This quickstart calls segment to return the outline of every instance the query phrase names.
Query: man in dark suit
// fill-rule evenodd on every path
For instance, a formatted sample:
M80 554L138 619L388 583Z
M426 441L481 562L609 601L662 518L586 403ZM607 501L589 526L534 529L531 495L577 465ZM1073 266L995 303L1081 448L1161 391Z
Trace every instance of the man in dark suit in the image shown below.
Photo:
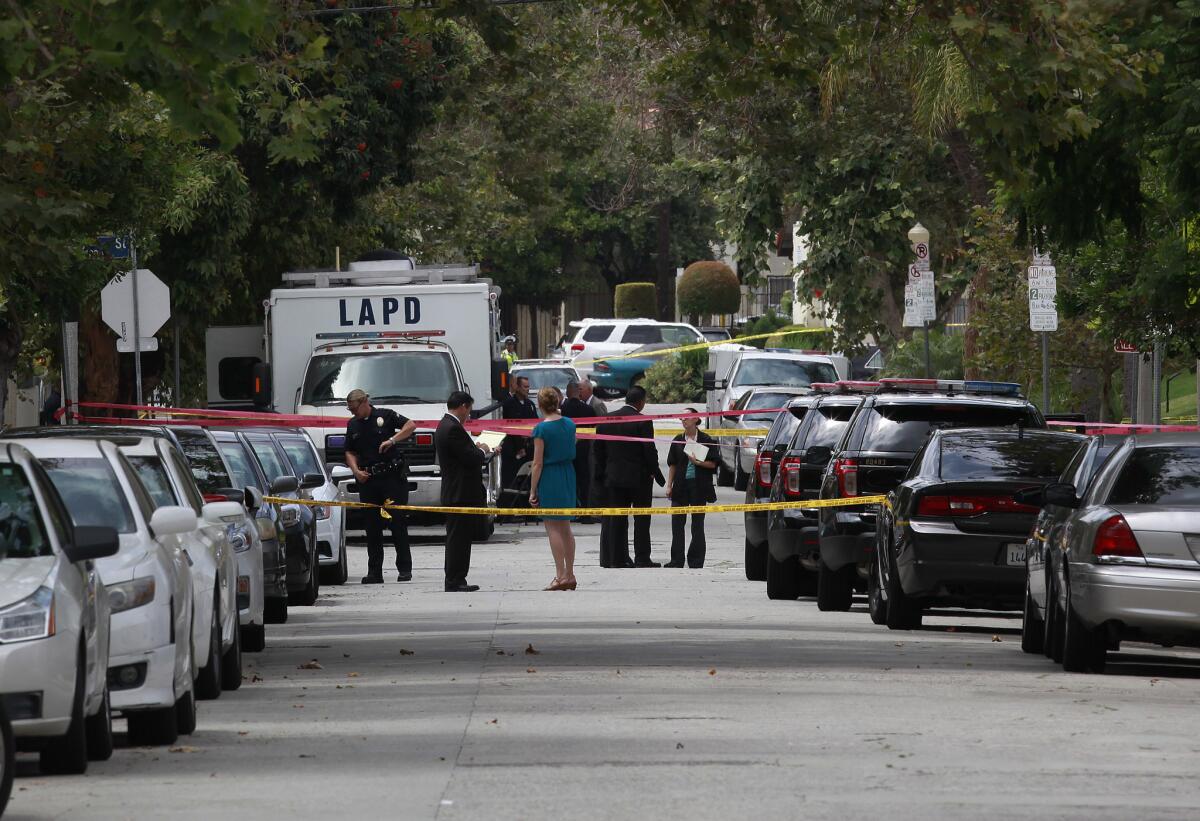
M513 487L515 477L522 465L532 459L532 443L527 437L508 435L501 445L501 486L505 488ZM501 414L503 419L519 419L538 420L538 412L529 398L529 381L527 377L518 376L513 378L511 395L502 403Z
M578 505L587 507L590 494L591 452L592 440L586 439L577 439L574 464L576 480ZM562 415L574 420L595 418L596 412L581 399L581 384L573 380L566 385L566 397L561 409ZM578 523L595 523L589 517L579 517ZM576 421L577 425L586 424Z
M441 471L441 504L445 506L468 507L484 507L487 503L481 470L488 457L489 449L486 444L476 445L463 426L470 416L473 400L465 391L453 391L447 401L448 411L439 423L434 435L436 452ZM451 514L447 516L447 532L445 562L445 591L450 592L473 592L479 589L477 585L468 584L466 578L469 571L473 536L481 527L479 515Z
M613 507L650 508L652 501L652 480L664 486L665 480L659 467L657 448L653 442L632 442L597 439L591 452L595 463L594 477L603 483L606 490L606 504ZM651 560L650 515L634 516L634 559L629 558L628 529L628 516L610 516L606 541L602 535L600 551L602 567L658 567L662 565ZM653 422L649 420L638 421L646 402L646 391L638 385L628 390L625 404L610 416L633 417L630 421L602 424L597 429L598 434L653 439Z

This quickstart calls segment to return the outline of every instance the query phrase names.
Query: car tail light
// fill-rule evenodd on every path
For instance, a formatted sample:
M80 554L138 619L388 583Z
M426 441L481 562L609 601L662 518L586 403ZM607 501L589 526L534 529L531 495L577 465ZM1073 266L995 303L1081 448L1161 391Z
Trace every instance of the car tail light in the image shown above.
M838 481L840 497L853 497L858 495L857 482L857 473L858 467L856 459L836 459L831 467Z
M571 345L570 349L572 353L579 353L583 352L585 346L581 343L576 343Z
M421 446L433 446L433 433L417 433L415 436L416 445Z
M228 500L224 495L211 493L202 494L204 503L223 502Z
M593 364L593 370L606 373L611 371L611 366L604 362L597 362Z
M759 453L756 458L754 469L758 485L763 488L768 488L772 485L771 464L771 454Z
M989 495L930 495L919 498L916 515L923 517L969 518L991 512L996 513L1023 513L1034 514L1039 512L1039 508L1017 502L1011 496Z
M1133 533L1123 516L1115 515L1106 520L1097 530L1093 546L1093 555L1099 557L1108 556L1144 558L1143 554Z
M783 488L786 495L799 497L802 493L801 482L801 472L802 458L795 456L788 456L781 461L780 468L782 475Z

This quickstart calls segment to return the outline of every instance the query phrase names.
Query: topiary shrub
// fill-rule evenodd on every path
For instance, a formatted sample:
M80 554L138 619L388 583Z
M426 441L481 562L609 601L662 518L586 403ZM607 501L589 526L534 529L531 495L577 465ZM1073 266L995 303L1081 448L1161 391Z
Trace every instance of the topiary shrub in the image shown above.
M703 372L707 368L708 354L706 349L681 352L663 359L656 363L647 370L641 384L646 389L649 401L656 403L675 403L700 401L703 396Z
M678 281L677 296L680 311L685 315L693 316L736 313L740 307L741 297L740 282L731 268L724 263L716 261L701 261L689 265Z
M656 284L649 282L631 282L617 285L614 294L614 317L619 318L641 318L656 319L658 314Z

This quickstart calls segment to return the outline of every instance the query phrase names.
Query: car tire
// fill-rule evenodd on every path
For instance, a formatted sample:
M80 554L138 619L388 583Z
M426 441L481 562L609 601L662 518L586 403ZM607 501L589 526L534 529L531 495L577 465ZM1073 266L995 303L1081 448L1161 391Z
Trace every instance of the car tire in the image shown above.
M11 791L13 781L15 765L15 743L12 728L2 702L0 702L0 816L4 813Z
M769 551L765 545L759 546L747 538L745 542L745 571L747 579L753 581L765 581L767 577L766 559Z
M221 665L221 687L223 691L233 691L240 688L242 681L242 651L241 628L236 626L233 632L233 643L229 649L224 652Z
M314 606L319 596L320 573L315 554L310 564L310 572L308 582L304 589L294 594L289 594L289 603L301 606Z
M1037 609L1030 592L1027 579L1024 603L1022 626L1021 648L1027 654L1041 654L1044 649L1045 633L1046 627L1044 619L1037 615Z
M262 652L265 648L266 644L265 635L265 625L251 624L240 628L242 648L243 652Z
M337 586L344 585L348 579L348 561L346 553L346 545L344 539L339 551L339 559L337 565L328 569L321 581L325 583Z
M197 698L203 700L210 700L219 698L221 691L221 662L222 658L221 639L218 619L219 609L219 603L214 601L210 632L210 643L208 656L206 662L195 679L194 691Z
M287 622L288 618L288 597L280 596L267 598L264 603L264 622L272 624L283 624Z
M114 749L111 718L111 705L109 691L107 685L104 691L102 703L96 714L86 719L85 724L87 754L89 759L93 761L105 761L110 759Z
M1047 583L1047 604L1044 625L1043 652L1046 657L1057 663L1062 663L1063 641L1063 614L1058 602L1057 588L1050 579Z
M40 752L40 768L43 773L49 775L62 775L81 774L87 771L88 753L86 726L86 717L84 713L84 684L86 661L82 648L80 649L76 672L76 679L72 703L71 720L67 731L63 736L52 739Z
M1065 672L1085 673L1089 672L1102 673L1106 667L1107 645L1103 635L1099 631L1086 628L1074 610L1070 596L1070 586L1067 590L1067 603L1064 622L1062 665Z
M894 557L889 554L889 576L887 580L887 617L886 622L889 629L894 630L906 630L919 629L922 624L922 608L905 593L902 587Z
M872 563L868 580L868 609L871 620L876 625L883 626L887 625L887 614L888 602L884 599L882 589L879 579L879 571L876 563Z
M749 480L749 474L741 469L741 464L740 457L736 457L734 471L733 486L736 491L743 492L746 490Z
M128 743L133 746L157 746L173 744L177 741L179 734L177 716L178 700L175 705L130 713L127 717L128 729Z
M821 561L817 576L817 602L819 610L825 612L844 612L850 610L853 598L854 573L855 569L852 564L835 571L829 568Z
M800 569L798 556L792 556L781 562L775 559L767 550L767 571L766 575L767 597L772 600L797 600L800 595Z

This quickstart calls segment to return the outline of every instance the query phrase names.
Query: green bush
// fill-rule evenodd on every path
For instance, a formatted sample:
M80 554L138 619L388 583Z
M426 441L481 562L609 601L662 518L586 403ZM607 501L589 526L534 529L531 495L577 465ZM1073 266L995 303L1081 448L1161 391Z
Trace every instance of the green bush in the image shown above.
M642 384L647 392L649 401L657 403L699 402L703 396L703 372L707 368L708 354L706 349L681 352L657 362L646 371Z
M736 313L740 307L741 297L740 283L737 276L729 266L724 263L715 261L701 261L688 266L678 281L677 298L680 311L685 315L693 316Z
M963 358L963 335L959 333L948 333L938 330L930 330L930 348L931 378L962 379L964 375ZM879 376L920 378L925 377L924 330L916 330L908 341L902 342L890 353L885 354L885 365Z
M765 347L776 348L785 348L801 350L829 350L830 336L828 331L823 330L815 332L802 326L789 324L778 329L778 333L765 339Z
M777 315L773 309L768 309L767 314L748 324L740 335L750 336L777 330L790 324L790 317L784 317ZM763 338L744 343L760 348L766 347L767 338Z
M616 318L641 318L656 319L658 315L656 284L649 282L631 282L617 285L614 294L614 314Z

